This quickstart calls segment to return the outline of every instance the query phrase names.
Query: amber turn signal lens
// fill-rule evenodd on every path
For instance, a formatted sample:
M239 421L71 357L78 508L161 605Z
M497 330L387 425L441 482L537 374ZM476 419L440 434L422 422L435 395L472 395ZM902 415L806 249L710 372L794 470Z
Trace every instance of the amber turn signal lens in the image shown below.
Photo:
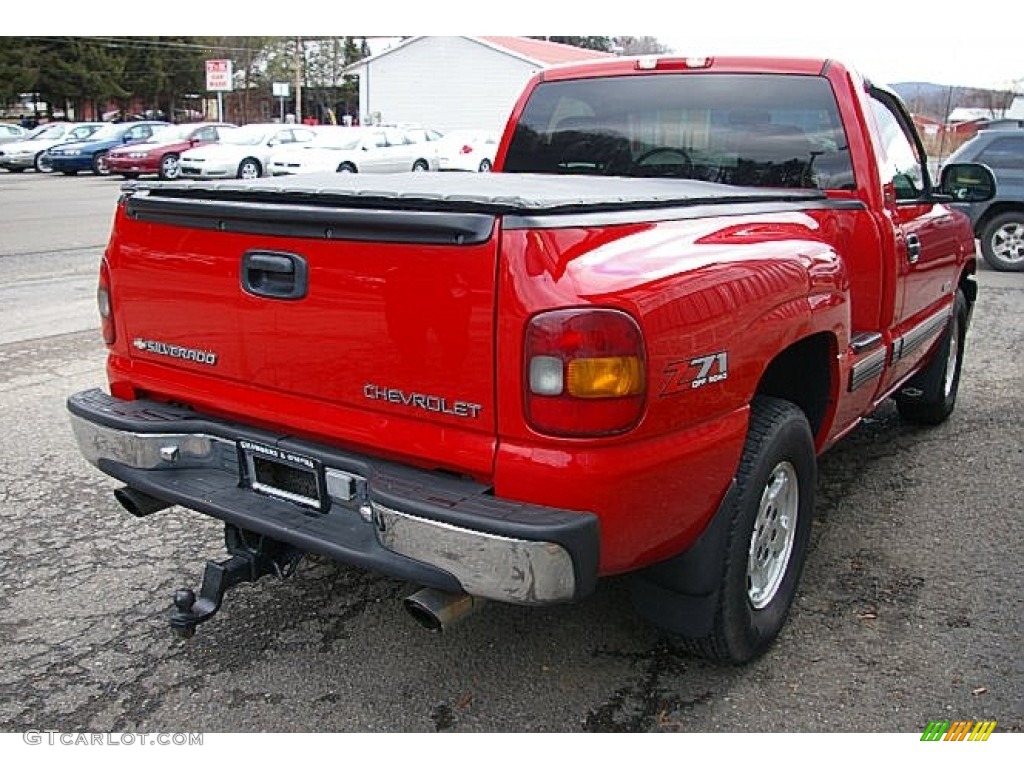
M580 398L613 398L641 394L644 390L644 374L642 362L638 357L620 357L579 358L569 361L567 375L568 393L572 396Z

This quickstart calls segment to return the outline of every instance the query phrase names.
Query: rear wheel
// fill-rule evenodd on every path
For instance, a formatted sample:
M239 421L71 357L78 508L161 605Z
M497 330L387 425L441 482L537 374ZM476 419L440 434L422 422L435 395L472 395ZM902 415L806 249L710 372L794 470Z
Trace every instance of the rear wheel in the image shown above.
M237 178L242 179L259 179L263 171L260 164L255 158L245 158L239 165L237 173Z
M1024 211L1009 211L996 216L985 225L980 237L982 253L987 263L998 271L1024 271Z
M51 161L45 150L36 154L34 161L34 167L37 172L42 173L48 173L53 170Z
M107 164L106 152L100 152L93 157L92 164L92 172L96 175L100 175L105 176L110 174L109 166Z
M957 396L964 351L964 343L968 318L968 307L963 291L958 290L954 304L953 312L941 341L930 363L903 386L894 397L901 416L908 421L926 425L937 425L946 420L954 409Z
M486 173L492 171L492 166L491 161L485 158L480 163L478 169L479 173Z
M417 159L414 163L412 167L412 172L424 172L429 170L429 165L427 161L422 159Z
M347 162L339 165L337 169L337 173L356 173L357 171L356 167L352 164Z
M159 170L159 178L163 180L173 180L179 178L180 174L179 159L179 155L171 153L166 155L161 158Z
M636 604L644 616L666 631L681 649L720 662L742 664L765 652L782 629L795 594L809 543L816 481L816 459L812 434L803 410L786 400L758 396L752 403L748 434L733 487L718 515L726 515L711 557L698 569L681 559L658 565L638 577L652 581L654 588L644 588L644 600ZM710 596L698 583L708 579L708 567L716 573Z

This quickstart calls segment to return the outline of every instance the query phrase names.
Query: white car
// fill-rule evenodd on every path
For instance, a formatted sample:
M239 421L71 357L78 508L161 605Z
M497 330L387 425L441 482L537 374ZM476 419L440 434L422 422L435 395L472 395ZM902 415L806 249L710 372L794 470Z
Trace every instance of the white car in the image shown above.
M180 155L179 164L181 178L230 178L253 179L268 175L268 164L271 154L285 146L309 143L315 136L314 130L300 125L284 124L252 124L234 129L225 129L219 142L188 150Z
M415 140L416 136L405 129L376 127L341 127L337 128L322 128L313 142L302 147L280 150L271 157L269 172L275 176L312 173L322 171L334 171L344 173L387 173L430 170L434 154L433 143Z
M105 125L99 122L77 123L54 122L42 125L31 131L25 139L0 146L0 167L10 172L21 172L28 168L34 168L39 172L48 172L52 170L46 152L53 147L63 143L85 140Z
M464 130L456 130L445 134L437 144L437 166L439 171L455 171L488 172L492 169L498 145L499 137L495 134L482 131Z

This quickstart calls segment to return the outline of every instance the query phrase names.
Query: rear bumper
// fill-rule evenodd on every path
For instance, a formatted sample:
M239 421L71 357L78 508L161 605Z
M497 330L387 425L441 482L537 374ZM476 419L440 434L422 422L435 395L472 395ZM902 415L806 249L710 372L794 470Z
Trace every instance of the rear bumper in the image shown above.
M158 499L183 506L308 551L416 583L505 602L535 605L579 600L591 592L596 584L599 550L598 518L592 514L519 503L495 498L488 487L466 480L411 468L197 414L189 410L150 401L121 401L95 389L74 395L67 401L73 429L82 454L103 472ZM254 490L248 479L242 441L315 461L324 500L318 509L282 497L272 489Z

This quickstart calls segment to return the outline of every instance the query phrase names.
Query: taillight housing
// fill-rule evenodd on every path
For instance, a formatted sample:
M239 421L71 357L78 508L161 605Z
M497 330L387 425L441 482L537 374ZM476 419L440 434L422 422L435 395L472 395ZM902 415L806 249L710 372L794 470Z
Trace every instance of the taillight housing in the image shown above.
M558 436L588 437L618 434L633 428L640 421L646 399L646 359L642 334L637 322L627 313L613 309L559 309L538 314L529 321L525 334L523 379L525 416L531 428L539 432Z
M460 154L469 154L473 152L473 147L465 143L460 150Z
M97 295L98 308L101 319L101 326L103 338L107 345L112 345L116 340L116 333L113 316L109 268L104 258L101 262Z

